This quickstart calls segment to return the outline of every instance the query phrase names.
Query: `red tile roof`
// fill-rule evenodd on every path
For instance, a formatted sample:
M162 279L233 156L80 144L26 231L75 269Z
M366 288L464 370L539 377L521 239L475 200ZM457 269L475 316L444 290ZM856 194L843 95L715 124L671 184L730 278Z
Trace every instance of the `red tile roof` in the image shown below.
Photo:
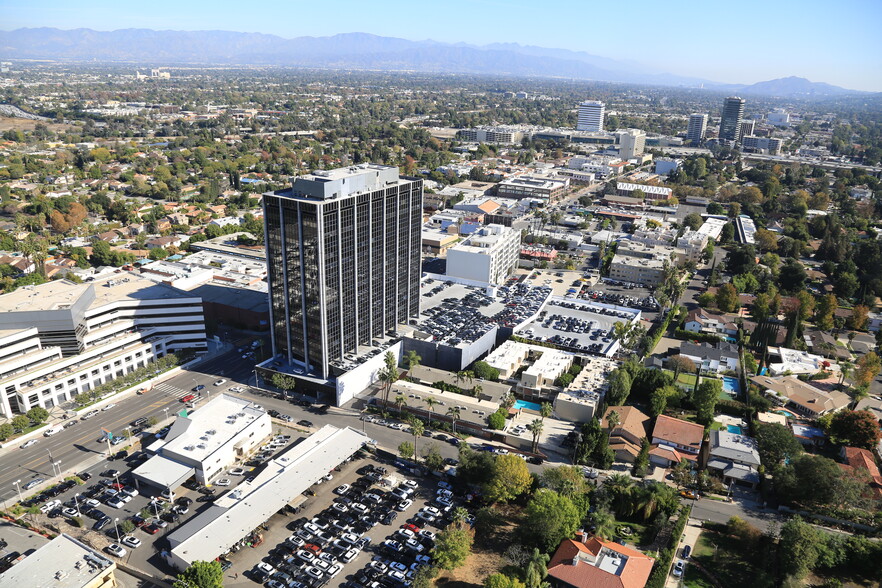
M561 543L548 565L548 574L558 580L576 588L642 588L646 584L654 563L654 559L640 552L617 543L606 541L597 537L592 537L585 543L567 539ZM610 550L627 558L617 575L591 564L603 549ZM579 561L574 566L573 562L577 557Z
M688 447L693 449L696 453L700 450L704 436L704 427L698 424L666 416L661 414L657 419L652 435L655 438L671 442L683 447Z

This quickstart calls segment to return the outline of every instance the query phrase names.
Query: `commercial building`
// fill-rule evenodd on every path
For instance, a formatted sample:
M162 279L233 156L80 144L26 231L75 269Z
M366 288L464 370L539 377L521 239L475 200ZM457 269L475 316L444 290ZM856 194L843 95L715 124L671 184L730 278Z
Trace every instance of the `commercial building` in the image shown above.
M743 119L741 125L739 132L739 142L743 142L745 137L754 135L756 123L757 122L753 120Z
M666 265L682 263L686 258L685 251L679 248L645 244L629 241L621 241L610 264L609 277L617 281L635 284L641 284L651 287L661 284L663 280Z
M742 142L742 146L745 151L764 153L771 155L779 155L783 143L781 139L770 137L760 137L752 136L744 136Z
M82 285L66 280L52 281L41 285L24 287L0 297L0 410L7 417L25 413L32 407L52 408L174 351L183 350L205 351L207 347L201 298L126 272Z
M421 237L422 180L399 177L397 167L363 164L358 166L321 171L294 179L292 189L264 194L263 199L271 312L273 353L302 368L307 373L325 379L331 376L332 364L348 355L358 356L372 350L375 338L382 338L418 315Z
M628 129L624 130L619 130L614 133L618 146L619 156L624 160L630 160L640 156L644 153L646 137L645 131L637 129Z
M228 467L260 445L272 432L271 418L249 401L220 393L192 411L189 415L181 414L177 416L166 437L148 446L146 450L156 455L132 472L136 480L158 487L174 490L193 474L200 483L207 483Z
M697 231L701 234L706 235L711 240L716 241L719 237L723 228L727 223L728 221L722 218L708 217Z
M556 588L643 588L649 579L655 560L651 557L618 543L597 537L589 537L585 531L577 535L577 540L564 539L559 546L550 560L547 568L550 584Z
M471 129L460 129L458 133L460 140L467 142L480 142L504 145L513 145L520 144L524 138L524 134L523 130L516 127L498 126L483 126Z
M118 585L115 576L116 564L106 556L63 532L0 575L0 586L26 588L34 587L49 588L113 588Z
M604 123L605 103L598 101L584 101L578 105L577 126L577 131L598 132L603 130Z
M582 369L568 386L555 397L554 404L555 413L559 419L578 423L587 422L594 418L608 388L608 375L618 365L616 361L608 358L592 357L584 357L582 361Z
M553 200L563 195L569 186L569 179L539 175L521 175L508 178L499 183L497 187L497 194L501 197L519 199L534 198L542 200Z
M703 113L694 113L690 115L687 129L686 140L693 146L698 146L703 141L705 137L708 119L708 115Z
M468 280L492 284L502 284L517 267L520 248L520 231L500 225L492 224L481 228L447 251L447 275Z
M636 190L642 191L646 200L667 200L671 198L673 194L673 189L661 186L638 184L627 182L617 182L617 195L631 198Z
M184 570L196 561L213 561L292 501L335 467L350 457L370 440L365 434L351 428L338 428L331 425L326 425L314 433L266 464L254 480L241 483L231 492L214 501L211 506L186 522L167 535L170 548L166 553L167 562L178 570Z
M655 174L662 175L667 175L679 169L681 165L681 160L666 158L659 158L655 160Z
M767 122L772 125L782 127L790 127L790 114L785 111L781 109L779 109L772 112L767 115Z
M719 134L719 139L723 141L737 142L740 136L741 123L742 123L744 114L745 100L738 97L727 97L724 102L721 119Z

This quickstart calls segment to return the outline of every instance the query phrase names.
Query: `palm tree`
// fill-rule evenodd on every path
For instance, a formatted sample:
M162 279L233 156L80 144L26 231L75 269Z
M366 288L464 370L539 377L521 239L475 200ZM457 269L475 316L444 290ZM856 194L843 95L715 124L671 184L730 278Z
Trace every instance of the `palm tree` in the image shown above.
M465 379L465 372L463 371L459 371L454 374L454 379L456 387L460 387L460 385Z
M642 488L638 497L638 509L644 521L649 520L656 514L664 503L670 501L671 497L673 493L671 488L662 484L656 483L650 483Z
M509 391L504 393L500 400L500 405L508 410L515 404L516 400L515 396Z
M393 353L390 351L386 353L384 359L385 367L379 372L379 378L384 384L384 410L388 405L388 397L392 386L399 376L396 359Z
M551 416L553 409L552 405L548 402L542 402L540 409L540 413L542 420L550 416Z
M399 419L401 416L401 412L403 407L407 405L406 399L404 395L399 394L395 397L394 402L398 411Z
M452 425L452 430L455 436L456 432L456 422L460 417L460 408L457 406L453 406L448 409L446 414L451 417Z
M598 508L595 512L590 515L589 520L594 527L594 534L606 540L610 540L614 537L615 531L615 517L610 511L603 508Z
M429 396L424 399L425 404L427 405L429 409L431 414L430 419L430 425L434 418L434 407L441 402Z
M852 371L853 365L849 361L845 361L840 363L840 378L839 385L842 386L846 378L850 377Z
M411 431L414 437L414 450L415 462L418 455L417 451L417 447L418 439L425 431L425 427L422 421L416 418L412 418L410 422L411 427Z
M479 398L481 393L483 392L483 388L482 385L478 384L472 388L472 392L475 398Z
M620 417L616 411L611 411L606 417L610 433L610 435L612 431L620 422Z
M634 483L630 477L624 474L612 474L604 484L605 490L610 494L615 512L620 516L627 516L632 511L633 507L634 490L635 488Z
M543 419L535 419L527 425L527 429L532 433L533 438L531 451L534 453L537 453L539 437L543 429Z
M404 358L404 362L407 367L408 374L412 376L411 372L415 367L419 365L422 358L418 355L416 351L410 350L405 354Z
M547 575L547 565L550 559L549 555L542 553L535 547L530 557L525 569L525 583L527 588L541 588L544 579Z

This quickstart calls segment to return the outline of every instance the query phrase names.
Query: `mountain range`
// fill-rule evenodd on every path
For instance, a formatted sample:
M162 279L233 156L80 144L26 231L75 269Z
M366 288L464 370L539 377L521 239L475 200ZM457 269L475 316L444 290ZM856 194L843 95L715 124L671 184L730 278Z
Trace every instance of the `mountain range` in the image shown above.
M633 61L613 59L584 52L507 43L498 43L482 46L411 40L360 33L348 33L325 37L300 37L288 39L269 34L222 31L159 31L147 29L124 29L112 31L96 31L88 29L23 28L11 31L0 31L0 59L37 59L165 65L202 64L261 65L374 70L546 77L706 88L755 95L816 98L841 95L854 92L827 84L810 82L802 78L785 78L750 85L725 84L658 70Z

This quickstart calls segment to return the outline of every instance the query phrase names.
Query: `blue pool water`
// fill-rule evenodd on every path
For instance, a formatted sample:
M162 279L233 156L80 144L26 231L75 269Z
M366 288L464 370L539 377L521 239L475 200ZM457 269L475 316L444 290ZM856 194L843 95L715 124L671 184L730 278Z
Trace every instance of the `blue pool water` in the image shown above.
M762 367L759 373L759 375L763 376L767 374L768 372L768 368L766 367Z
M723 378L723 387L725 392L736 395L740 393L740 384L737 378L727 376Z
M795 414L787 410L782 409L778 409L780 410L774 411L778 414L785 415L783 416L787 417L792 419L797 417Z
M727 429L729 433L740 435L742 434L742 429L740 426L732 425L727 425Z
M513 407L516 411L523 408L531 410L538 412L541 410L541 405L536 403L524 401L519 399L515 403Z

